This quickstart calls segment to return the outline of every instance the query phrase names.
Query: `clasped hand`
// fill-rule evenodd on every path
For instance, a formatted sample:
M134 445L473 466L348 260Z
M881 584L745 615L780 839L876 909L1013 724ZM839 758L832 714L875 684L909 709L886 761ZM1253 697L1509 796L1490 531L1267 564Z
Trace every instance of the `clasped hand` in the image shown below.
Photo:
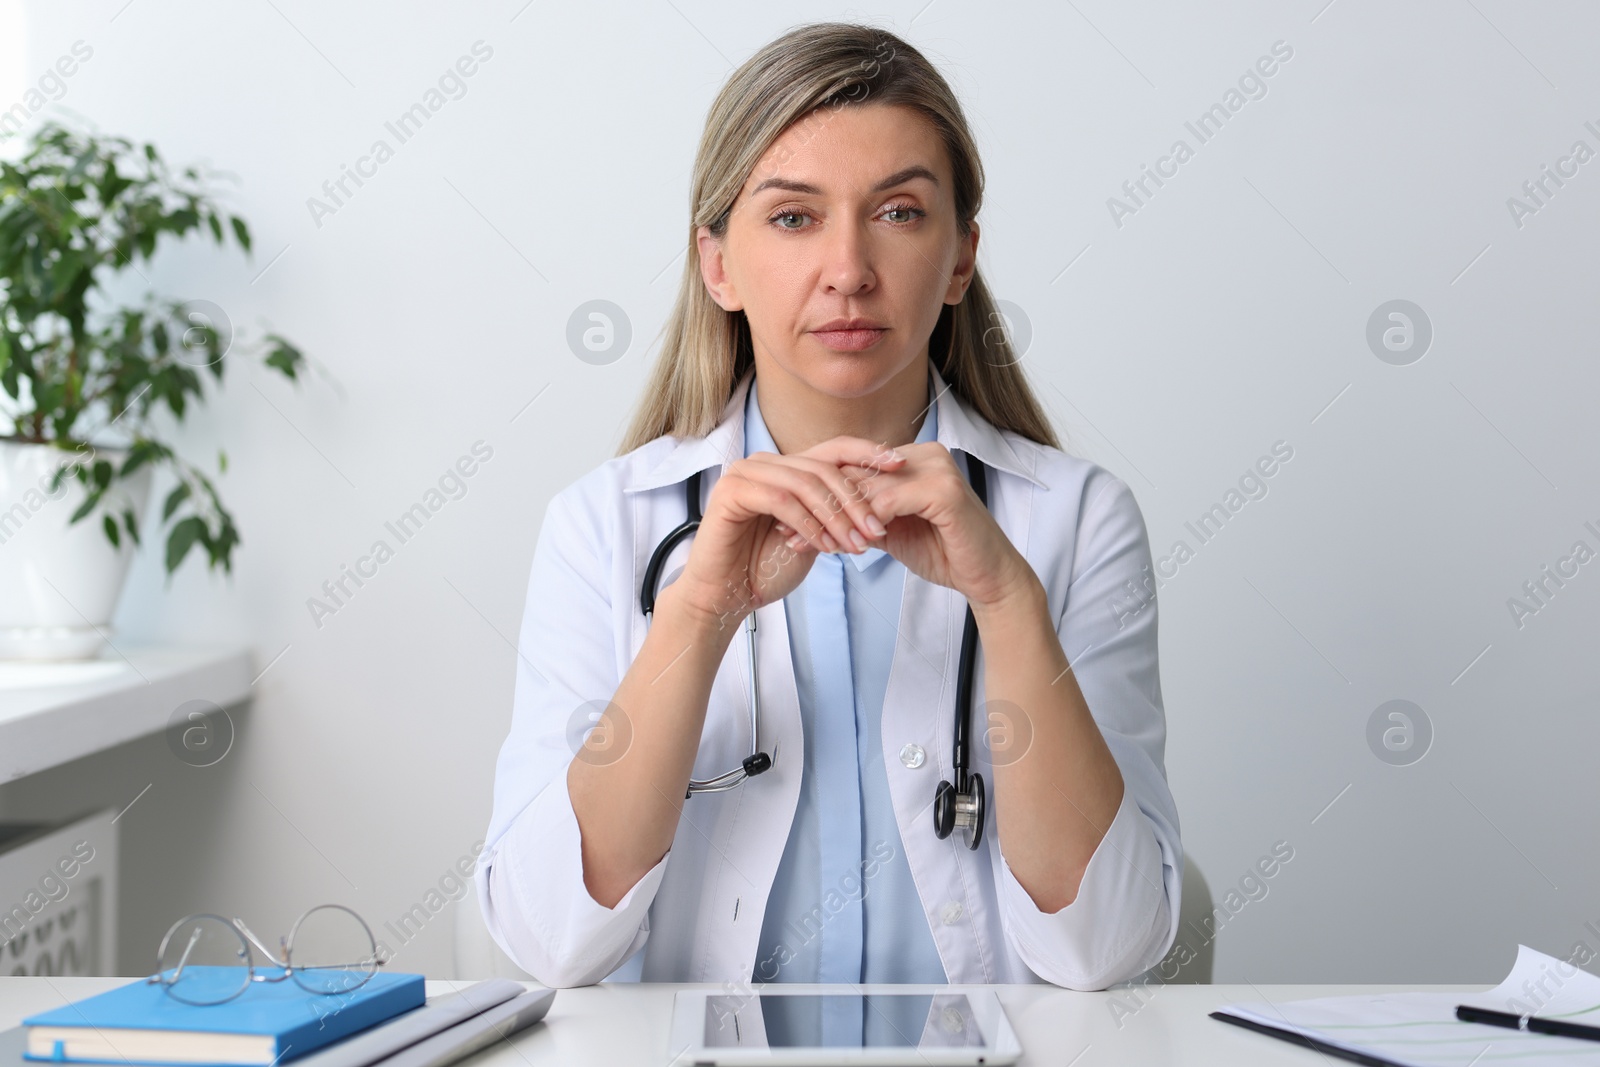
M726 625L756 608L789 595L805 577L818 553L883 549L924 580L957 590L978 610L999 605L1035 580L1032 570L971 489L948 449L935 441L889 448L844 435L794 454L758 453L734 462L714 486L682 576L676 584L697 609Z

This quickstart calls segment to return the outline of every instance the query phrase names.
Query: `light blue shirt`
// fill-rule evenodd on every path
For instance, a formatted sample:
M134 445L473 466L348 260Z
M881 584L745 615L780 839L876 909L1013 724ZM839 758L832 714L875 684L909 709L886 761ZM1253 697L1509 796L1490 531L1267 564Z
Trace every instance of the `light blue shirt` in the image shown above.
M897 637L905 566L878 548L859 554L819 554L804 582L784 601L803 727L805 751L798 808L766 908L753 978L756 982L947 982L946 975L906 859L892 805L882 755L881 712ZM754 381L746 402L744 454L778 451L762 418ZM916 441L937 439L937 406L930 404ZM850 1019L821 1020L842 1035L852 1029Z

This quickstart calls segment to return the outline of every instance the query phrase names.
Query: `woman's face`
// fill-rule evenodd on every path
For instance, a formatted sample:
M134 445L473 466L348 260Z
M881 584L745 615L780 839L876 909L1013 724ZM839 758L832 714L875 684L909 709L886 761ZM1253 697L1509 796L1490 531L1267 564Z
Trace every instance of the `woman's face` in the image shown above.
M930 121L913 109L879 103L819 109L789 127L757 164L734 203L725 237L718 241L702 226L697 233L703 278L714 299L726 310L747 312L759 375L779 371L822 393L841 398L867 396L927 356L929 339L943 305L959 303L974 273L978 226L961 235L956 217L951 169L944 146Z

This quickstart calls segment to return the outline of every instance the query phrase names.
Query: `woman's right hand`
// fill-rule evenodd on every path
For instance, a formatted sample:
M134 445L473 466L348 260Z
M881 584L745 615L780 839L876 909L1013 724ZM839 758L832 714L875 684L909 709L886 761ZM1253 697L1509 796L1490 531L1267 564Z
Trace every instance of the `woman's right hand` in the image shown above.
M899 453L861 438L839 436L796 454L757 453L734 462L714 485L682 575L668 589L699 613L716 620L720 630L739 622L752 610L787 596L802 582L818 552L860 552L881 542L886 529L873 513L856 476L841 470L845 464L872 472L899 470L906 462Z

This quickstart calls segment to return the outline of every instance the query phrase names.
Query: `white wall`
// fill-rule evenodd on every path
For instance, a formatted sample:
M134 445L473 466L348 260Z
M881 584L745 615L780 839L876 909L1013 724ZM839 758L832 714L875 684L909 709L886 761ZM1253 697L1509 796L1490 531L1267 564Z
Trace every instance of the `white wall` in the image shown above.
M1074 446L1131 482L1159 557L1182 538L1197 552L1160 588L1170 773L1187 845L1220 896L1280 840L1295 857L1221 929L1217 981L1491 981L1505 973L1519 940L1564 956L1600 917L1594 776L1600 564L1589 564L1520 628L1506 601L1580 539L1600 550L1600 488L1594 439L1598 161L1587 164L1519 227L1506 201L1581 140L1600 150L1595 10L1582 4L1305 2L1301 3L1002 5L920 0L873 9L637 0L622 10L551 4L212 4L151 0L31 3L23 85L81 38L95 49L59 104L182 162L205 159L242 177L233 200L256 228L254 262L199 244L169 250L150 277L163 292L215 300L241 325L280 328L332 371L297 388L244 363L180 435L188 455L209 465L221 443L232 461L221 486L245 537L231 582L188 563L166 591L154 553L138 560L117 621L128 638L242 641L269 663L235 752L201 784L191 768L152 768L170 797L193 796L186 862L125 881L124 969L137 970L178 908L204 905L272 930L321 900L348 901L381 925L415 903L486 828L494 756L509 720L514 650L530 556L546 499L613 451L679 275L689 165L706 106L731 67L793 22L864 13L929 52L962 94L986 156L983 269L1032 327L1026 364ZM315 626L305 604L480 439L494 457L345 607ZM306 201L357 157L479 39L493 58L334 215L314 223ZM597 297L626 309L635 343L614 365L586 365L564 342L570 312ZM1373 310L1395 298L1420 304L1435 332L1425 357L1402 367L1379 360L1364 336ZM1394 698L1421 706L1435 735L1425 759L1393 767L1368 747L1368 719ZM1294 53L1208 144L1184 128L1280 40ZM1186 528L1280 440L1294 455L1207 545ZM1180 137L1197 151L1119 227L1106 202ZM399 954L405 967L449 975L451 938L442 918ZM162 805L130 811L128 834L162 838Z

